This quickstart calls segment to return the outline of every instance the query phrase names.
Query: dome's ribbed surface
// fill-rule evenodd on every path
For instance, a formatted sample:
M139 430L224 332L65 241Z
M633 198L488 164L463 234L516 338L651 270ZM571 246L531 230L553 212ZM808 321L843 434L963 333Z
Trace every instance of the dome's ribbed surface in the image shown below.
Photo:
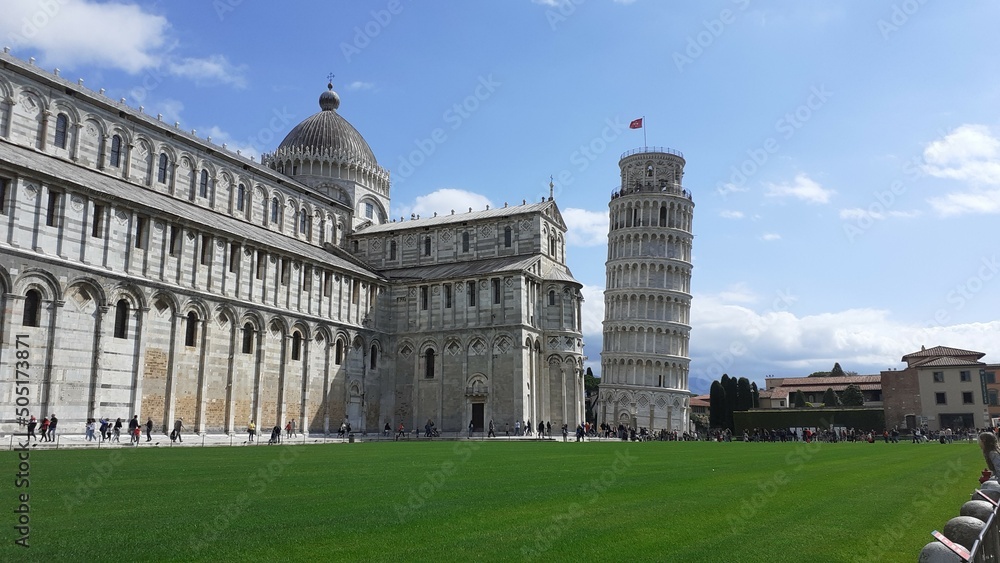
M320 97L321 111L309 117L293 128L279 145L277 153L336 154L374 167L378 166L374 154L368 144L357 130L346 120L337 113L336 109L339 105L339 97L332 91L332 87Z

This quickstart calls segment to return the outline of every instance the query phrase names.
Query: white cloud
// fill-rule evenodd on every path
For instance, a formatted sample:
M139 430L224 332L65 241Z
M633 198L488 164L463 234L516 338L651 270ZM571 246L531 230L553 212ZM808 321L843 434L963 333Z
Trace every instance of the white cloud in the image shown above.
M924 172L934 177L956 180L965 184L962 188L928 200L933 209L943 216L951 216L969 213L991 214L1000 213L1000 189L990 187L1000 185L1000 141L986 125L964 124L941 138L928 144L924 151Z
M167 67L170 74L192 80L197 85L212 85L219 84L228 85L241 89L247 86L245 75L246 65L235 66L223 55L212 55L206 58L184 58L177 62L168 62Z
M252 157L259 158L261 149L248 142L237 141L227 132L216 126L211 126L204 130L204 137L211 137L211 143L221 146L226 143L228 150L234 153L239 152L241 156L248 158ZM203 130L199 129L199 136L203 136L202 134Z
M346 89L350 91L354 91L369 90L373 88L374 84L370 82L354 81L347 85Z
M732 219L740 219L744 218L744 213L740 211L734 210L722 210L719 214L721 218Z
M589 285L584 285L581 290L584 300L581 310L582 330L583 335L591 341L601 342L603 331L604 309L604 287Z
M566 208L562 214L568 228L567 237L567 243L576 246L595 246L606 244L608 240L609 216L608 211L598 212L575 208Z
M403 204L392 213L394 217L402 216L407 219L413 214L418 215L422 218L427 218L433 216L435 212L440 215L448 215L453 211L457 214L468 212L469 208L475 211L485 210L487 206L493 207L490 200L483 195L461 189L449 188L442 188L423 196L418 196L412 204Z
M779 240L782 238L780 234L774 233L765 233L760 236L760 240L768 242Z
M716 192L724 198L728 196L728 194L733 193L745 192L749 191L749 187L743 185L739 185L732 183L727 183L717 187Z
M1000 351L995 336L1000 327L1000 321L947 325L925 325L895 321L888 310L863 308L800 316L790 311L795 303L795 297L783 292L759 298L760 307L731 303L726 292L708 295L697 294L692 298L691 386L694 391L707 391L710 382L725 373L747 377L761 384L765 375L804 376L816 370L829 370L835 362L840 362L843 368L865 374L875 374L884 369L903 367L901 357L924 346L941 345L986 352L986 362L997 362Z
M181 101L173 99L166 99L153 105L156 113L162 114L162 121L165 123L172 124L175 122L182 122L181 113L184 109L184 105Z
M881 220L892 218L896 218L903 219L920 217L922 213L918 210L901 211L899 210L881 211L872 209L853 208L840 209L839 216L843 220L858 220L862 219Z
M769 183L765 192L765 196L785 198L790 197L804 201L808 203L821 204L828 203L831 196L836 192L831 189L826 189L803 173L796 176L794 180L790 183L777 184Z

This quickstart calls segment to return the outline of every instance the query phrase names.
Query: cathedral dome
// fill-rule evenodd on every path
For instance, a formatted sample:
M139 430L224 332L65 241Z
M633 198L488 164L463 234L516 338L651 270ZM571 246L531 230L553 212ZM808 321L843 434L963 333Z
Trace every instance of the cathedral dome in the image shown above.
M312 115L293 128L280 144L277 150L277 154L300 154L329 156L377 169L378 165L375 156L368 144L357 130L346 120L337 113L340 103L340 98L333 90L332 84L328 84L328 90L322 93L319 99L321 111Z

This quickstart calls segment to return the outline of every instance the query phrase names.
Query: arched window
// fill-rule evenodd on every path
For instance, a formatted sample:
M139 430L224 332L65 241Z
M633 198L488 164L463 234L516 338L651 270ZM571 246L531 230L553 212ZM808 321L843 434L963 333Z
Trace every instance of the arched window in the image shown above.
M425 378L430 379L434 378L434 374L435 372L434 367L435 353L433 349L428 349L425 354Z
M510 248L512 245L512 230L510 226L504 227L504 244L505 248Z
M556 303L556 293L554 290L550 290L548 294L548 304L553 307Z
M207 169L202 169L200 175L199 192L199 196L207 199L208 195L209 175Z
M167 180L168 166L168 158L166 153L161 153L159 157L157 177L157 181L162 184L166 184Z
M335 364L338 365L342 364L343 360L344 349L344 345L343 340L338 339L336 343L335 350Z
M378 354L378 350L377 346L373 344L370 349L370 369L374 370L377 369L378 361L377 362Z
M390 242L390 254L389 259L394 261L397 257L397 244L395 240L391 241Z
M22 326L38 327L40 322L41 312L41 295L38 290L32 289L27 291L25 300L23 317L22 322Z
M119 299L116 305L114 332L114 337L117 338L123 339L127 338L128 328L128 322L130 311L129 301L123 299Z
M308 221L308 216L306 211L304 208L300 210L299 217L299 232L304 235L307 233Z
M241 212L244 211L246 191L245 185L239 184L237 189L236 204L236 209Z
M662 226L667 226L667 207L663 204L660 209L659 216L659 226L664 227Z
M300 332L294 331L292 339L292 349L291 354L292 360L299 361L301 358L302 336Z
M462 232L462 252L469 252L470 241L469 232Z
M117 134L112 137L110 156L110 165L113 167L118 167L121 165L122 149L122 138Z
M254 327L252 323L248 322L244 324L242 331L242 353L247 354L251 354L253 350Z
M67 115L63 113L59 113L56 120L54 143L58 148L65 149L67 142L67 137L68 119Z
M424 240L424 255L426 256L430 256L431 252L431 240L430 236L426 236Z
M271 223L276 224L280 229L280 203L278 197L273 197L271 200Z
M190 347L196 346L198 317L194 311L192 311L187 314L185 332L185 346Z

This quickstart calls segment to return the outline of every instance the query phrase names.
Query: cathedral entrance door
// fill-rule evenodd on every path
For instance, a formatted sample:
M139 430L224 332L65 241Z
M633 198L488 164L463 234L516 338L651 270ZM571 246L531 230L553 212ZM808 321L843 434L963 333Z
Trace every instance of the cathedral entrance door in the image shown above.
M484 423L485 403L472 403L472 421L475 431L482 432L485 425Z

